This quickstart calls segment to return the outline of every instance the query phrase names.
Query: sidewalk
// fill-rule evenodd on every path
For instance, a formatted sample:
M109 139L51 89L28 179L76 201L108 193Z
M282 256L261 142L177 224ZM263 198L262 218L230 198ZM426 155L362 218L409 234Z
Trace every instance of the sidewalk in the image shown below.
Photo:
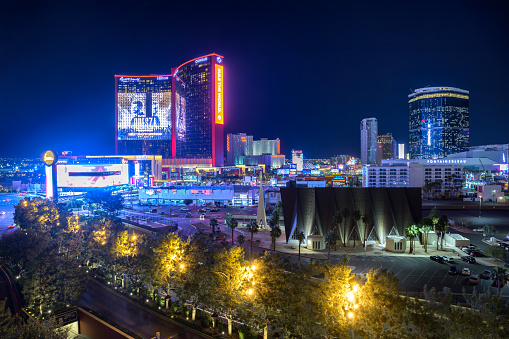
M425 252L424 247L416 241L414 243L416 248L414 254L409 254L409 248L403 253L397 253L388 251L381 245L368 245L365 250L359 240L355 249L351 243L348 247L342 247L338 246L336 251L333 246L329 254L336 255L347 254L351 256L389 256L412 257L449 256L459 259L467 254L458 248L444 244L443 249L436 249L436 245L428 245L427 252ZM258 231L253 237L254 241L260 240L258 245L252 245L255 247L271 250L271 239L269 230L263 229ZM286 238L283 230L282 236L276 240L276 251L288 254L298 255L299 251L297 247L286 243ZM300 251L302 257L311 258L317 260L326 260L328 256L328 249L322 250L308 250L302 243ZM502 264L498 259L484 257L486 258L475 258L479 264L487 266L498 266ZM244 228L237 229L244 234L246 241L245 246L249 247L250 233Z

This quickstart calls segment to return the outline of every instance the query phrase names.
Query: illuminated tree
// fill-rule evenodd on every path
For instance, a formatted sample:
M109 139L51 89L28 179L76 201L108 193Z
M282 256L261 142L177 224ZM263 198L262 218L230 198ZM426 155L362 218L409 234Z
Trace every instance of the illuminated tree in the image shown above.
M138 253L138 247L139 237L135 234L129 235L128 231L126 230L119 233L116 238L112 250L115 260L116 267L122 269L122 288L126 287L125 286L125 280L126 276L130 275L134 267L134 258Z
M183 257L185 244L176 233L170 233L160 240L159 243L154 247L152 261L153 259L152 269L153 279L155 283L165 289L167 296L170 296L173 280L176 274L184 269ZM169 299L167 297L165 306L168 310Z
M315 270L324 276L320 279L315 290L317 292L314 298L317 302L316 316L322 330L324 338L343 338L348 336L347 325L347 313L357 308L355 301L358 288L352 280L350 268L345 265L333 265L328 264L316 266Z
M31 200L26 199L22 200L15 206L14 219L15 224L23 230L31 229L40 233L46 233L52 231L52 229L58 226L60 221L60 214L57 205L53 202L48 200L36 199Z
M287 283L284 261L279 254L271 252L265 252L265 254L254 262L256 268L254 272L254 278L255 284L253 287L253 293L245 297L242 306L238 308L238 312L241 319L246 323L258 330L263 330L264 339L268 338L268 331L276 329L281 322L281 310L285 307L285 303L287 299L285 287Z
M3 339L24 339L33 338L56 339L65 339L69 338L69 328L60 327L53 321L43 321L30 318L25 322L17 322L10 326L2 336Z
M400 295L397 278L385 269L379 269L368 273L366 282L359 290L359 305L354 317L354 324L355 332L362 337L377 338L384 338L395 337L404 332L403 319L405 305L405 301Z
M230 250L224 249L216 253L214 257L215 261L212 267L213 277L211 284L213 293L212 300L212 305L213 309L218 309L228 321L228 334L232 336L232 323L237 314L237 311L244 297L249 294L253 293L253 269L248 262L244 260L244 252L242 248L233 246Z
M211 286L214 277L211 269L212 261L208 246L203 237L197 237L188 242L184 243L183 250L183 254L181 264L183 268L179 270L179 274L175 275L175 291L179 300L187 302L191 307L191 317L192 321L196 321L196 311L199 305L212 304L211 299L211 295L212 291Z

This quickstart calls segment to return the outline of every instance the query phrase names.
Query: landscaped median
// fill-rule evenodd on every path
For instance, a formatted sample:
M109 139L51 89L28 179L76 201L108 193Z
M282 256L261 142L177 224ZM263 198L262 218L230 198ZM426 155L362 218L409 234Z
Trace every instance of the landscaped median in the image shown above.
M211 313L198 309L196 313L195 321L191 320L190 310L179 302L171 302L167 310L165 307L165 297L149 297L144 293L137 294L133 291L126 288L121 288L120 283L115 286L99 275L94 275L92 279L97 283L101 284L105 288L114 293L120 297L157 316L197 334L205 338L229 338L227 335L227 326L219 317L215 319ZM256 339L259 334L244 326L239 326L234 329L232 337L242 339Z

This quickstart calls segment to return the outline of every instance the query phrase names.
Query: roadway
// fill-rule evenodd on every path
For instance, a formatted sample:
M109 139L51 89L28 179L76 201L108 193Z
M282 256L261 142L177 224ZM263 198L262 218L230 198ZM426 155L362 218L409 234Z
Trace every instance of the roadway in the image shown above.
M76 306L85 306L97 312L108 319L140 335L144 338L150 338L155 337L156 332L161 332L161 338L184 339L197 339L208 338L173 323L156 313L150 312L138 306L133 302L111 291L92 279L89 279L87 289L83 294Z
M14 207L18 202L26 197L26 195L22 195L11 193L2 193L0 196L0 212L4 212L6 214L0 214L0 236L7 233L16 230L14 229L9 229L8 226L14 223Z

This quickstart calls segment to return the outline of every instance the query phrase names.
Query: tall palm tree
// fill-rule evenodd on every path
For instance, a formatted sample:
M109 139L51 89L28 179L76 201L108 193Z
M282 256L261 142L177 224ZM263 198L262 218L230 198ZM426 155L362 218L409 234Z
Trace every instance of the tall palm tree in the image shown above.
M446 215L442 215L439 219L439 220L435 227L435 231L440 234L440 246L442 250L443 248L443 240L445 233L446 233L449 226L449 220L447 216ZM438 249L438 237L437 239L437 251Z
M219 223L218 222L215 218L211 218L209 224L212 229L212 233L216 232L215 231L215 227L217 227Z
M336 226L332 229L336 231L336 237L335 250L337 250L337 239L339 234L338 231L343 219L341 213L337 210L336 210L332 218L332 220L335 225Z
M253 258L253 235L258 232L258 227L259 229L257 222L254 220L252 220L247 226L247 231L251 233L250 250L250 254L252 260Z
M275 226L271 226L270 234L272 242L272 246L273 251L275 251L276 241L276 239L280 237L282 234L281 227L280 229L279 225L273 225Z
M425 252L427 253L428 240L428 236L429 232L433 229L433 225L432 221L430 217L427 217L422 219L419 223L419 230L423 235L423 240Z
M344 238L343 236L344 247L347 247L347 240L346 229L347 217L348 219L350 215L350 211L349 209L345 207L341 213L343 220L343 230Z
M227 219L227 226L232 232L232 247L234 244L234 230L238 227L238 223L237 220L232 217Z
M304 241L306 237L302 231L297 231L296 235L295 236L299 243L298 246L299 253L298 256L298 260L300 263L301 246L300 246Z
M354 210L352 213L352 219L354 220L355 224L355 228L357 232L357 234L360 234L358 230L358 222L361 218L362 216L360 211L358 210ZM356 238L354 235L354 249L356 246Z
M366 246L367 237L367 233L368 227L373 221L373 216L369 213L367 213L362 216L362 221L364 225L364 233L363 246Z
M410 239L410 247L409 254L415 254L414 245L414 240L416 236L417 236L419 231L417 226L415 224L413 225L409 225L405 230L405 232Z
M330 230L325 236L325 242L327 243L328 247L328 256L327 260L330 260L330 255L332 244L336 244L337 238L336 232L334 230Z

